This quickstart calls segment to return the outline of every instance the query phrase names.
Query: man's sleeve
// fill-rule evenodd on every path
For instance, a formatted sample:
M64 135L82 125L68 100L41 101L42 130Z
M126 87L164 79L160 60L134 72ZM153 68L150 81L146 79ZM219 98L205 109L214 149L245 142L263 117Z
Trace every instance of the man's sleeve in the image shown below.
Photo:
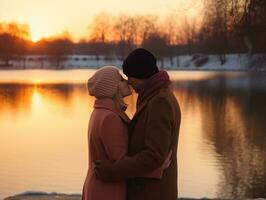
M128 157L128 156L115 163L112 168L112 174L113 178L118 179L122 179L134 177L140 177L153 170L162 166L164 162L167 157L169 151L171 140L171 132L172 128L171 121L173 115L170 104L164 97L158 97L150 101L147 110L148 108L148 116L146 124L143 124L145 132L140 134L145 134L145 143L144 147L142 151L133 156Z

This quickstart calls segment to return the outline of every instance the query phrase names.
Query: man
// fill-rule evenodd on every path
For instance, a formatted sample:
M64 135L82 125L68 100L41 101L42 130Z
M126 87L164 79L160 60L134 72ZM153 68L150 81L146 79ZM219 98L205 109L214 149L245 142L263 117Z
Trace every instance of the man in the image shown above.
M159 71L157 66L155 57L147 50L140 48L131 52L124 61L123 66L123 72L128 78L128 82L138 94L137 107L136 112L129 126L129 140L128 155L122 159L113 163L109 161L101 161L96 164L95 172L100 179L107 181L123 180L127 178L127 200L177 200L177 147L181 116L179 105L173 93L170 88L170 82L169 77L166 71ZM147 178L143 178L144 175L162 166L167 157L172 150L171 162L168 168L164 170L163 175L161 179Z

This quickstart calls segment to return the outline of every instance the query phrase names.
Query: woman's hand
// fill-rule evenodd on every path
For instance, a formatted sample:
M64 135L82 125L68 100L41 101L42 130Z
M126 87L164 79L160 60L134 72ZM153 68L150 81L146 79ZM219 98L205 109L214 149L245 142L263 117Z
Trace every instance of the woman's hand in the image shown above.
M93 163L95 164L94 171L97 179L99 179L105 182L114 182L114 180L112 176L112 170L113 162L108 160L97 160Z

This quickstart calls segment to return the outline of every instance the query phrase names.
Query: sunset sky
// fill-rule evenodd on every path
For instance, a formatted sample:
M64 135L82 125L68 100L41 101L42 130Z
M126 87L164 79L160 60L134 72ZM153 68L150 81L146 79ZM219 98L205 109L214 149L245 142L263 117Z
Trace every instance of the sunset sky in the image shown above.
M78 39L84 37L88 34L88 26L94 16L102 12L108 13L112 15L127 14L151 14L160 16L162 18L171 14L176 14L180 16L196 17L201 7L201 0L0 0L0 22L14 22L26 24L30 25L31 37L35 41L44 37L48 37L54 35L59 35L66 31L73 35L73 39Z

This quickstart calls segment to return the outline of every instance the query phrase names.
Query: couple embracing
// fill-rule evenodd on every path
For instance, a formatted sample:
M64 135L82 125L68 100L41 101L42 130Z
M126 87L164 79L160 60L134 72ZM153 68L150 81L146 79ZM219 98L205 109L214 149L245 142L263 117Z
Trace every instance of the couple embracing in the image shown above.
M166 71L160 71L156 64L156 59L153 54L144 49L140 48L131 52L123 62L123 73L128 77L127 81L122 77L117 67L102 67L89 79L87 84L89 95L96 97L94 108L90 118L88 130L89 140L89 165L86 179L83 187L82 200L177 200L177 148L181 114L178 103L171 89L171 82ZM130 85L138 95L136 107L136 112L131 121L125 112L127 106L122 98L131 95Z

